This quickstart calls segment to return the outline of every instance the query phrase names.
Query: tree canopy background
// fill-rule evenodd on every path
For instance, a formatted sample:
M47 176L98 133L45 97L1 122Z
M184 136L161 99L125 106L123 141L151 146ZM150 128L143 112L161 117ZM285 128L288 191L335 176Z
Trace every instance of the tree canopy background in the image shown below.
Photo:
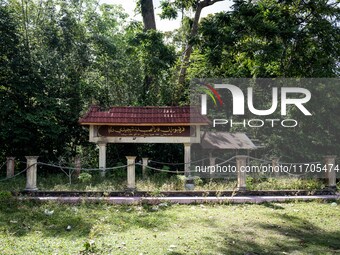
M97 158L94 145L87 142L87 130L78 124L78 119L92 103L105 107L123 105L184 105L189 103L187 97L190 80L194 78L216 77L220 78L237 77L247 78L300 77L339 78L340 33L339 28L339 5L337 1L284 1L265 0L253 1L235 0L231 11L214 14L199 21L201 10L217 0L162 1L162 18L174 18L182 14L182 27L168 34L158 31L154 19L152 0L140 0L136 7L142 14L144 22L128 21L128 16L119 6L104 4L100 5L94 0L0 0L0 136L1 142L0 157L4 162L6 155L21 158L26 155L38 155L47 160L55 160L60 157L70 157L80 154L96 162ZM292 138L292 133L262 129L250 134L267 146L260 152L267 157L274 153L292 160L303 157L308 160L324 152L336 154L340 151L339 135L340 131L340 88L325 88L320 85L316 90L319 98L313 106L325 113L314 126L301 127ZM182 162L182 145L150 145L133 147L129 145L110 145L109 157L117 161L131 151L167 162ZM306 141L300 146L293 148L282 145L293 140ZM185 13L194 13L191 18Z

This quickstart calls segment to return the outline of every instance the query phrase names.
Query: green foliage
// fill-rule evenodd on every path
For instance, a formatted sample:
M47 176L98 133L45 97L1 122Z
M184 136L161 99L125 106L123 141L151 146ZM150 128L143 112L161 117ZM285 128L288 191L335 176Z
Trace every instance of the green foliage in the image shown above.
M166 105L171 104L172 93L172 88L169 83L170 74L169 71L172 66L175 62L175 48L164 43L163 34L154 30L149 30L147 31L140 31L134 34L134 36L130 38L129 43L131 44L130 53L137 57L140 62L143 72L144 79L139 103L143 105Z
M98 250L96 246L95 241L91 240L89 240L84 243L84 250L79 254L85 254L83 255L89 254L93 254L97 252L98 252Z
M250 176L246 176L246 188L250 190L254 189L253 188L254 180L254 178Z
M160 3L160 7L162 11L160 15L161 19L175 19L178 17L178 13L182 12L182 14L184 10L189 11L194 11L197 7L199 1L195 0L178 0L172 1L166 0L162 0ZM209 3L212 0L208 0Z
M8 191L3 191L0 187L0 207L4 208L3 210L7 212L9 207L14 207L18 206L20 202L12 195L11 191L13 191L14 190Z
M150 192L150 196L153 197L161 197L162 196L161 191L159 188L157 189L155 189Z
M80 173L78 179L83 183L89 183L91 181L92 177L92 175L86 172L82 172L84 173Z
M126 170L124 170L125 176L120 177L116 176L111 176L107 173L109 177L104 180L99 173L87 174L89 173L81 173L79 179L74 179L70 185L69 180L65 174L54 174L40 175L38 170L38 189L44 191L100 191L104 192L119 191L124 191L126 187ZM247 176L247 190L322 190L325 186L324 180L320 179L300 178L273 178L255 177ZM136 178L136 188L140 191L164 191L185 190L186 177L183 175L170 175L158 174L150 174L147 179ZM202 179L198 177L193 177L192 182L195 186L195 190L200 191L212 190L219 191L234 190L237 185L237 180L233 179ZM11 192L17 192L22 191L25 187L26 180L25 176L19 177L4 182L0 182L0 196L3 197L3 201L8 201L8 203L13 203ZM339 190L339 182L338 187Z
M73 150L80 143L80 139L84 134L81 128L73 128L77 123L82 106L80 98L80 79L88 64L87 46L82 40L84 36L83 31L76 21L74 10L67 10L63 4L58 12L49 1L43 2L41 6L32 1L26 2L12 1L8 4L0 7L4 10L8 10L9 18L16 21L13 30L16 37L7 47L16 52L15 56L8 58L7 66L12 74L12 79L0 82L6 89L2 98L7 101L0 103L12 111L3 111L1 126L1 136L7 141L5 149L7 153L14 154L19 156L36 154L49 156L58 155L68 149ZM17 15L22 12L25 15ZM5 78L2 74L0 79Z
M121 179L126 178L127 174L126 168L124 163L120 162L118 162L115 167L120 167L122 168L118 168L114 170L113 169L112 178L116 178Z
M166 165L165 164L162 168L162 170L168 171L169 169L170 171L170 167Z
M198 176L194 176L194 185L197 186L201 186L203 184L203 180Z
M0 202L7 200L12 198L12 196L11 192L7 191L0 191Z
M229 78L254 78L254 89L258 109L268 109L271 101L271 91L262 86L256 85L255 78L281 78L321 77L330 78L339 76L340 36L338 18L338 7L330 1L314 1L310 2L292 1L281 3L269 0L267 1L235 1L232 11L211 15L201 21L199 31L198 44L192 56L192 61L188 73L191 78L204 78L208 77ZM253 138L260 140L266 146L262 152L265 157L280 155L284 160L293 162L299 160L310 161L321 160L320 150L325 154L336 154L340 150L338 139L340 130L338 109L340 104L339 97L338 81L328 82L324 80L314 80L316 84L307 85L312 94L312 99L308 106L313 114L313 121L295 111L290 111L286 118L299 119L299 126L294 131L280 128L267 128L243 130L239 128L230 131L245 131ZM230 102L226 102L226 110L229 115L231 107ZM272 118L280 118L279 115ZM250 120L253 116L248 115Z
M162 1L161 0L160 5L162 11L160 15L161 19L176 19L178 15L174 5L167 1Z
M0 10L0 28L1 32L0 49L0 105L2 109L0 116L0 139L5 142L0 150L0 156L13 155L18 158L28 155L39 155L42 160L55 161L59 156L72 157L94 149L87 141L87 130L79 126L78 119L93 103L106 107L116 105L171 104L172 89L169 80L171 66L175 59L174 48L165 44L161 33L154 31L143 34L140 24L133 22L127 23L127 16L119 6L105 4L99 5L93 0L80 1L39 0L27 1L1 1ZM144 78L152 76L152 80L148 81Z
M248 190L305 190L312 191L324 189L325 185L322 180L314 179L289 178L254 178L247 175L246 182L246 186Z
M184 175L175 175L170 177L170 181L174 183L174 189L177 190L183 190L184 188L185 183L185 179L186 179Z
M337 63L339 59L339 29L337 20L338 10L336 6L329 1L305 2L294 1L282 4L275 1L260 1L254 2L236 1L231 12L212 15L204 19L200 27L200 48L207 65L204 75L208 77L277 77L335 77L339 72Z

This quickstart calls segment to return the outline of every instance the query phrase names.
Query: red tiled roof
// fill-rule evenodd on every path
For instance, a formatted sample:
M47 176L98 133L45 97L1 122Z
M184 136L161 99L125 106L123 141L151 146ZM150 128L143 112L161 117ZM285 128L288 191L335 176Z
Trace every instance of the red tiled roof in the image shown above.
M206 117L201 115L198 108L189 106L164 106L160 107L156 106L153 107L149 106L144 107L140 106L136 107L128 106L130 107L113 107L107 110L102 110L97 106L92 106L89 110L78 122L82 125L100 124L111 125L180 125L178 124L185 125L195 124L206 125L210 122Z

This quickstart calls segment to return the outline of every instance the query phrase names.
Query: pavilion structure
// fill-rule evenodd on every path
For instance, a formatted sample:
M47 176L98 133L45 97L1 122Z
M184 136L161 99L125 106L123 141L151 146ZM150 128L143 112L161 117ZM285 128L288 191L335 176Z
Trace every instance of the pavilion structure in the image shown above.
M203 131L205 132L201 132L201 146L203 149L216 150L253 150L258 148L252 141L245 133L238 132L234 133L226 132L213 132Z
M234 151L236 154L236 162L241 160L242 156L239 155L240 150L242 152L247 151L247 155L246 159L249 160L249 154L251 150L255 150L259 148L259 147L255 145L252 141L245 133L239 132L230 133L230 132L205 131L204 131L201 131L201 142L199 145L203 151L204 156L209 152L209 166L215 166L216 164L217 155L223 154L228 151ZM212 177L212 173L210 173L210 177Z
M136 107L132 106L124 107L112 107L108 109L102 109L98 106L91 106L87 113L79 120L80 125L89 126L89 141L97 144L99 148L99 168L103 169L103 175L105 175L106 163L106 149L108 143L180 143L184 145L184 162L186 175L190 170L190 163L191 159L190 152L192 143L200 143L201 139L201 126L209 124L209 120L200 113L199 109L191 106L156 106L152 107L148 106L145 107L141 106Z

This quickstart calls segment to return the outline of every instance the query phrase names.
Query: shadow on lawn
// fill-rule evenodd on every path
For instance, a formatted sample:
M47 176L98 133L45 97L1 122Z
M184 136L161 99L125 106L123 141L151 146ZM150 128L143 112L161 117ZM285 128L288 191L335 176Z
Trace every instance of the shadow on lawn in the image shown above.
M340 230L336 231L326 231L314 225L311 221L299 218L295 216L284 214L276 214L278 218L280 218L284 221L290 225L281 226L280 228L267 224L260 224L259 228L260 227L266 230L273 230L282 235L295 239L297 243L294 248L294 250L299 250L299 247L305 247L309 245L315 245L319 247L324 247L334 251L336 249L339 253L340 247ZM336 222L333 223L337 224Z
M160 230L167 230L174 216L167 214L167 209L165 208L155 211L150 210L150 208L123 206L117 206L100 203L92 203L77 205L64 204L60 203L21 202L13 199L5 201L0 201L0 231L15 236L22 236L34 233L40 233L45 236L64 237L81 237L101 235L103 231L118 232L124 232L134 228L140 228L151 229L156 228ZM52 210L53 214L47 215ZM69 225L71 229L66 229Z
M281 206L280 205L275 203L266 202L261 204L262 206L276 210L282 210L285 208Z
M340 254L340 230L334 231L327 231L315 225L312 220L305 219L295 216L274 212L269 216L275 218L274 222L257 222L251 223L251 231L240 230L237 222L226 231L215 233L224 239L221 248L217 248L217 252L222 254L245 255L252 255L293 254L295 251L298 254ZM270 204L268 203L263 206L277 210L283 210L284 208L276 204ZM209 236L204 239L209 243L214 243L214 237ZM209 224L216 225L212 219ZM265 239L270 237L270 241Z
M291 254L294 252L303 252L300 254L323 254L326 252L332 254L338 254L340 251L340 231L326 231L318 227L308 220L302 219L299 217L283 214L275 213L272 215L285 224L254 223L254 232L251 234L238 232L237 237L233 234L229 234L225 232L218 233L224 237L225 242L219 251L223 254L243 254L253 255L260 254ZM271 240L266 241L266 244L260 243L258 239L264 231L274 232L270 236Z

